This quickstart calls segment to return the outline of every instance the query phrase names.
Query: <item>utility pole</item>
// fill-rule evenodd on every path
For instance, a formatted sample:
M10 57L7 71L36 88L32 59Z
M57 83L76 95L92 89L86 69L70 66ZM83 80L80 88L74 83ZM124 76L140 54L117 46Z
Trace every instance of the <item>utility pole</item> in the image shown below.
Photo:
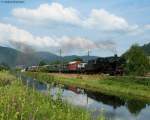
M62 52L61 47L59 51L60 57L60 64L59 69L59 73L61 73L62 65Z
M90 54L90 53L89 49L88 52L88 58Z
M59 51L60 57L61 57L62 52L61 47Z
M88 59L89 61L90 54L90 50L88 48Z

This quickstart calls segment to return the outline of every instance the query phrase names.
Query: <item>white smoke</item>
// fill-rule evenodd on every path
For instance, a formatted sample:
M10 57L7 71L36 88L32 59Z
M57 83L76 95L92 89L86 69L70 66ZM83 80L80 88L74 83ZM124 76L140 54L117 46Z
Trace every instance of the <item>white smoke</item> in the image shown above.
M79 50L97 49L103 49L114 52L116 47L114 42L110 41L103 41L95 42L91 40L85 38L79 37L67 37L69 36L55 37L45 36L43 37L35 36L29 32L18 28L9 24L6 24L0 23L0 44L4 44L8 43L11 46L20 50L27 52L29 52L33 50L44 51L50 51L57 50L60 48L62 48L64 52L73 53L71 52L81 49Z

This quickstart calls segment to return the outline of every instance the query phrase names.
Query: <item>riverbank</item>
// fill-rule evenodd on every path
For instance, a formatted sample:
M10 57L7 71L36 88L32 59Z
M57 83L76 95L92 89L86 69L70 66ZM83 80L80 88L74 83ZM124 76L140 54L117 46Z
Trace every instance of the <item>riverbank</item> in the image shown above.
M60 99L56 100L54 100L49 96L35 91L35 89L28 88L28 87L23 85L21 81L12 75L8 72L0 72L0 119L3 120L25 120L29 119L36 120L81 120L91 120L91 118L90 113L80 108L71 106L66 103L62 103L62 101ZM101 116L100 120L104 120L103 116L102 118Z
M144 101L150 102L150 93L149 95L150 87L150 78L133 77L133 76L128 77L116 76L115 77L100 75L87 75L63 74L42 73L35 73L27 72L25 74L38 80L42 82L49 83L53 82L60 83L66 85L71 85L79 87L93 91L101 92L106 94L108 95L112 95L120 97L124 99L136 99Z

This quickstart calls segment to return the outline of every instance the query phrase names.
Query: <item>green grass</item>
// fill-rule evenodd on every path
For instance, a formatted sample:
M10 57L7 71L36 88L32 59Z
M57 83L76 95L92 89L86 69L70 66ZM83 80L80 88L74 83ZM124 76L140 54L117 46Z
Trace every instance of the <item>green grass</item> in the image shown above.
M78 86L79 87L94 91L98 91L109 95L113 95L121 97L124 99L134 99L143 100L149 102L150 102L150 78L145 78L129 77L112 77L108 76L92 75L82 75L75 77L69 77L69 78L61 76L61 74L55 75L53 75L45 73L29 73L29 72L25 74L28 75L39 80L39 81L48 83L53 82L61 83L61 84Z
M16 78L13 76L9 74L7 73L9 72L0 72L0 87L3 86L11 84L11 82L15 80Z
M33 89L28 88L22 84L20 80L16 79L14 76L7 72L0 72L0 120L90 120L91 118L90 113L80 108L69 105L66 103L62 103L59 99L54 101L50 96L47 96L41 93L37 92ZM100 116L100 120L104 120L104 118Z

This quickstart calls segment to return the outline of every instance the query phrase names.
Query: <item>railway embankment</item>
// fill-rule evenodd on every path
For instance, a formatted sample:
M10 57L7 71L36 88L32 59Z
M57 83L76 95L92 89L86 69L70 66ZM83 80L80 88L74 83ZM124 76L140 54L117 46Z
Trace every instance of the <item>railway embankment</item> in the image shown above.
M42 82L48 83L52 83L53 82L61 84L74 86L82 88L93 91L101 92L106 94L108 95L112 95L128 99L137 99L146 101L150 102L150 93L149 95L150 89L150 78L148 77L144 77L126 76L116 76L98 75L90 75L68 74L52 73L48 73L30 72L26 72L25 74Z

